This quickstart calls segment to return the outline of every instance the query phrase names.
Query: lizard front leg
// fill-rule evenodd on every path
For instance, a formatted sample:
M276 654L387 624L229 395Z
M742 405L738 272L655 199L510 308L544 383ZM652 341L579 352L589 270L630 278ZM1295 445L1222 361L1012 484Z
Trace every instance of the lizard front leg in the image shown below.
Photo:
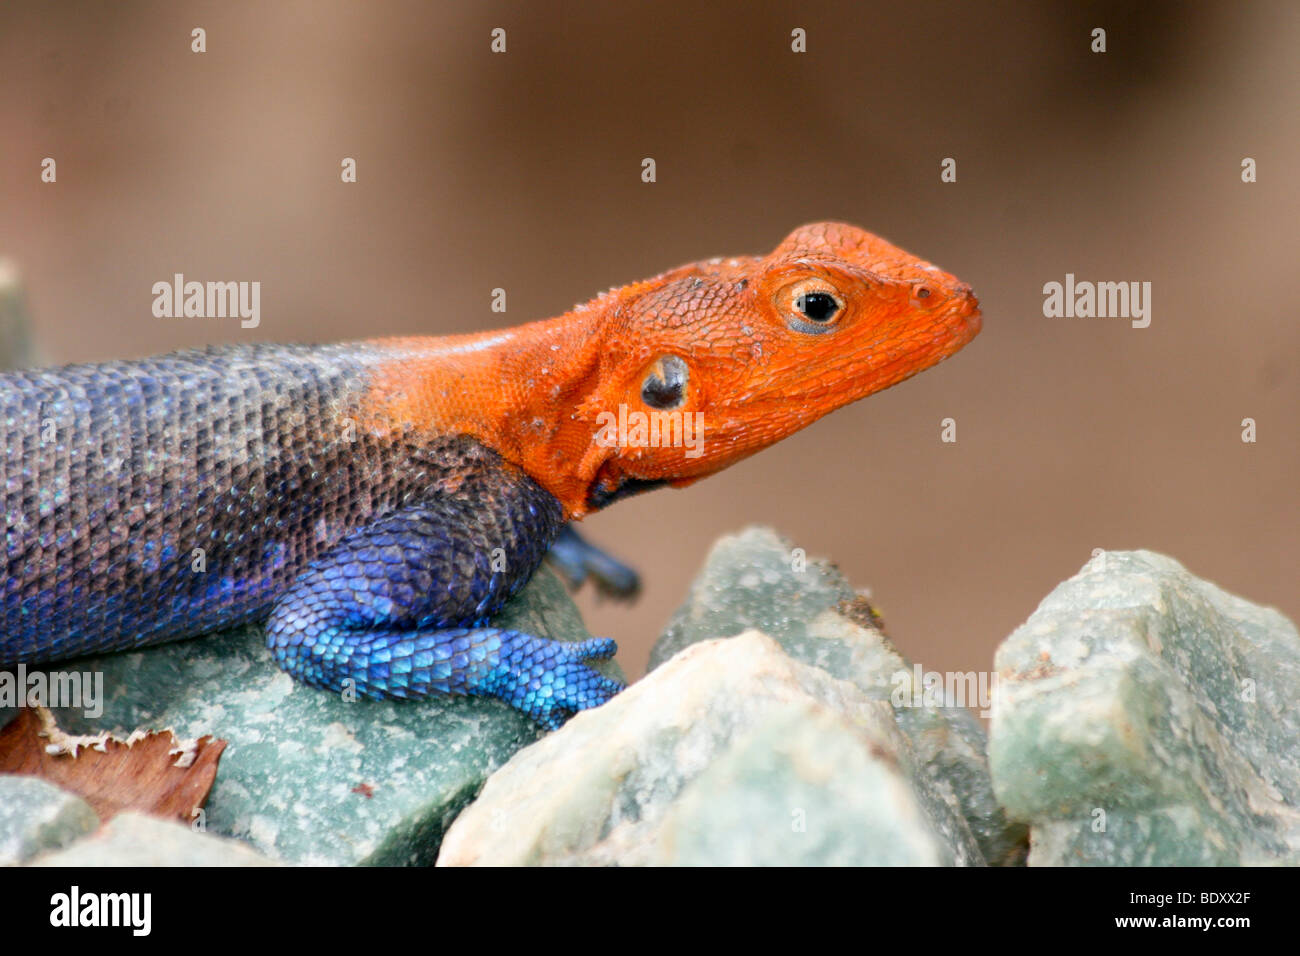
M623 686L586 666L585 660L610 658L617 650L613 640L599 639L568 643L488 626L488 620L534 573L563 522L558 502L525 477L501 465L497 474L475 476L476 493L431 494L349 534L328 554L314 562L276 604L268 622L267 643L279 665L298 679L331 690L350 688L369 698L419 698L434 694L497 696L548 728L558 727L573 713L608 701Z
M577 589L586 581L591 580L601 594L621 600L633 600L640 591L640 580L636 571L581 536L570 524L565 524L551 545L547 558L572 589Z

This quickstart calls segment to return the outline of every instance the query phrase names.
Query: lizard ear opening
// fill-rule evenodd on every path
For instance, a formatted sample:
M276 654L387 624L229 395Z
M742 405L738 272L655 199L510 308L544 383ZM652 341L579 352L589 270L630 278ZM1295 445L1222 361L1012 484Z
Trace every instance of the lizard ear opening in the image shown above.
M687 385L689 378L689 368L680 357L673 355L665 355L656 360L649 369L643 381L641 392L642 400L650 407L661 410L669 410L679 407L685 402Z

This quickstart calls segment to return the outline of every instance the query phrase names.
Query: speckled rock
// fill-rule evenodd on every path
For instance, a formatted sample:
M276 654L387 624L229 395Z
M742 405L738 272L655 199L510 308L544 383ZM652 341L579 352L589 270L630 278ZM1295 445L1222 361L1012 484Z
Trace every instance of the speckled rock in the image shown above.
M705 866L865 865L888 866L972 864L979 860L972 837L956 816L930 796L915 789L914 767L915 756L893 735L883 734L886 744L830 709L794 707L775 711L735 741L669 807L649 856L653 864Z
M657 667L684 648L699 641L735 635L750 627L768 633L794 658L854 684L870 698L895 702L894 716L918 757L927 789L947 793L962 810L988 863L1008 865L1024 862L1026 827L1009 821L995 799L987 766L985 733L975 714L959 702L926 700L915 683L916 671L880 629L867 599L856 593L834 565L811 557L769 528L753 527L716 541L683 606L677 611L651 655L651 668Z
M991 763L996 792L1013 816L1032 823L1031 864L1210 865L1300 862L1300 642L1295 626L1277 611L1252 604L1190 574L1176 561L1150 552L1102 552L1047 597L1032 616L1002 644L995 659L999 675L991 734Z
M559 731L520 752L490 778L481 795L456 821L445 839L438 865L596 864L647 865L704 864L972 864L984 861L966 822L946 794L930 789L907 737L898 730L890 704L869 698L856 686L792 659L769 637L752 630L731 640L705 642L691 647L599 709L580 714Z
M237 841L195 831L180 823L163 820L136 812L125 812L114 817L97 832L61 850L38 857L30 865L54 867L161 867L184 866L225 867L274 866L275 862Z
M533 723L497 699L436 699L414 702L349 701L295 681L273 663L258 628L69 664L68 668L104 670L107 700L103 718L89 722L73 711L58 711L60 725L71 733L172 727L182 739L210 733L229 740L206 810L207 832L236 837L277 860L301 864L426 864L434 861L441 838L452 819L477 793L488 774L541 732ZM552 572L542 569L495 622L564 641L589 637L573 604Z
M39 778L12 774L0 774L0 866L19 864L43 852L60 848L95 830L101 822L90 805L79 797Z

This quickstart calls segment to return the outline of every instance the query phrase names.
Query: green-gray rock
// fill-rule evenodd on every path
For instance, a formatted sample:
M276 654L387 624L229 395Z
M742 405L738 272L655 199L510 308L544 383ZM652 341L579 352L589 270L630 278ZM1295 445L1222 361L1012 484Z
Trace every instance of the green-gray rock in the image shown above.
M206 810L206 831L239 838L276 860L301 864L428 864L435 860L440 840L451 820L478 792L488 774L541 732L534 724L498 699L436 699L414 702L349 701L295 681L273 663L259 628L71 663L66 668L103 670L108 700L103 718L89 722L73 711L59 710L59 725L70 732L172 727L181 739L210 734L229 740ZM497 624L563 640L588 638L577 611L553 573L543 569L496 619Z
M1147 551L1100 553L1072 578L1058 586L996 652L998 678L989 754L996 791L1011 815L1033 824L1030 864L1209 865L1300 862L1300 642L1295 626L1277 611L1256 606L1190 574L1176 561Z
M870 698L854 685L792 659L771 638L751 630L731 640L706 641L689 648L600 708L579 714L561 730L520 751L488 780L480 797L456 819L444 842L438 865L600 864L635 865L732 864L893 864L938 865L984 862L967 823L945 794L931 789L907 737L897 727L890 704Z
M967 820L988 863L1005 865L1024 862L1025 827L1009 822L995 800L987 766L985 735L976 716L964 706L948 706L925 698L915 683L916 670L875 625L867 600L858 595L832 563L810 558L769 528L754 527L716 541L686 600L651 653L651 668L657 667L683 648L700 641L737 634L752 627L772 636L792 657L854 684L870 697L895 703L894 715L918 757L929 789L950 794ZM976 706L974 699L958 702Z
M43 779L24 775L0 774L0 866L19 864L43 852L60 848L98 828L100 821L92 808L81 798Z
M917 793L902 774L897 753L891 753L841 715L828 710L793 709L775 713L733 743L700 777L690 783L666 814L650 859L657 864L716 866L856 866L950 865L977 861L973 838L965 832L957 843L938 837L939 820L951 823L955 816L942 812L929 816L937 807Z
M53 867L157 867L188 866L221 867L274 866L275 862L237 841L198 832L180 823L163 820L136 812L124 812L114 817L96 833L63 849L37 858L30 865Z

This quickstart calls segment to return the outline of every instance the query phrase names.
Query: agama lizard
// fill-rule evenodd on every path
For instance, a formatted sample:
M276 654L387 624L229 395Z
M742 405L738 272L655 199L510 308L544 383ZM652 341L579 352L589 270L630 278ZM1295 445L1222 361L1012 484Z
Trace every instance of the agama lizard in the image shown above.
M260 621L278 665L309 684L375 698L417 698L436 693L498 696L548 728L606 700L622 687L585 665L617 650L608 638L565 643L489 626L490 619L532 575L557 539L570 569L589 546L562 532L567 523L629 495L662 485L685 486L785 437L838 407L895 384L957 352L981 329L977 301L966 284L869 233L847 225L821 223L796 229L769 256L701 261L604 294L558 318L482 334L381 339L327 346L239 345L184 351L149 359L6 373L0 377L7 562L0 622L0 666L46 663L85 654L139 647ZM601 423L621 412L698 414L703 440L690 456L679 441L601 440Z

